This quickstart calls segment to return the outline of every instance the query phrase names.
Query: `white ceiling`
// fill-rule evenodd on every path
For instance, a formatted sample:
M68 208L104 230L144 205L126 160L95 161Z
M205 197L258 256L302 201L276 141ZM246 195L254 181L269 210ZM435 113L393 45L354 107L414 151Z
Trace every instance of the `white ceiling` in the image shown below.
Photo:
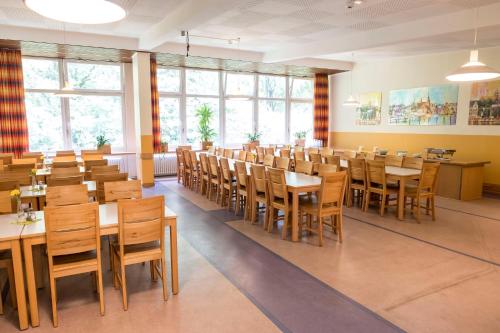
M481 47L500 45L500 0L365 0L364 4L350 10L345 8L345 0L114 0L127 10L128 16L120 22L102 25L87 25L63 24L43 17L27 9L22 0L0 0L0 31L6 32L5 26L49 29L50 30L98 34L136 39L139 49L157 50L167 43L184 43L184 38L180 37L180 30L187 29L193 34L224 38L241 38L240 48L244 50L262 52L264 60L272 62L305 58L316 58L340 60L351 60L351 52L356 52L357 58L374 59L470 48L472 37L473 6L480 6L478 23L482 24L479 37ZM191 37L191 44L236 49L236 45L230 45L224 41ZM31 40L29 34L24 39Z

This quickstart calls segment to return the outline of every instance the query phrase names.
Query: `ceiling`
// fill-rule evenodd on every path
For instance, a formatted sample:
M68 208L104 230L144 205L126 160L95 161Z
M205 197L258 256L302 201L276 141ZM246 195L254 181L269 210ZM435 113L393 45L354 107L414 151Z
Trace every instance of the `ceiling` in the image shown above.
M161 51L169 43L184 43L184 38L180 36L180 30L188 29L191 35L200 35L219 38L241 38L240 49L260 53L264 62L279 62L307 58L338 60L351 60L351 53L355 52L358 59L374 59L464 49L469 48L471 43L474 12L471 8L479 5L478 20L480 27L479 39L481 47L500 45L500 0L365 0L364 4L351 9L345 8L345 0L111 0L123 6L128 14L124 20L110 24L98 25L65 24L42 17L26 8L22 0L1 0L0 5L0 31L8 33L8 27L20 27L52 30L58 32L64 29L69 33L74 32L133 39L137 45L136 49ZM239 51L237 43L230 44L218 39L199 38L192 36L190 44L230 49ZM23 40L32 40L28 34Z

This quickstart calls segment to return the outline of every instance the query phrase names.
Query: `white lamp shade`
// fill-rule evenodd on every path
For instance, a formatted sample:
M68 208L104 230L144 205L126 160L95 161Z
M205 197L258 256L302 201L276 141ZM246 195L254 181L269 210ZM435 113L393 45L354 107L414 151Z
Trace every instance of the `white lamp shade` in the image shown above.
M360 103L355 99L353 95L350 95L347 100L343 103L343 106L356 107L360 105Z
M106 0L24 0L27 7L39 14L45 17L59 21L80 24L101 24L115 22L123 19L126 15L125 9L114 3Z
M500 72L478 61L478 50L472 50L470 54L470 60L456 71L446 77L447 80L452 81L459 82L478 81L492 79L500 77Z

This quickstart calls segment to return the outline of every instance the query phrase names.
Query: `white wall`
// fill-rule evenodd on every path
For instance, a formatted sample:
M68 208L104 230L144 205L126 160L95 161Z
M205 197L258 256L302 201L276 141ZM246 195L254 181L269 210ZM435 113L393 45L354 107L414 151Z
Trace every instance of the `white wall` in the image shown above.
M457 123L455 126L416 126L388 125L388 112L389 90L420 87L450 83L444 77L468 61L468 51L461 52L436 54L408 57L379 61L356 63L353 72L353 94L369 92L382 92L382 118L381 125L371 126L360 126L355 124L356 109L342 106L350 93L350 71L331 76L330 94L331 98L330 105L330 131L345 132L381 132L404 133L439 134L488 135L500 135L500 126L468 126L469 103L471 84L465 83L459 84L459 93ZM479 55L480 61L500 70L500 48L480 49Z

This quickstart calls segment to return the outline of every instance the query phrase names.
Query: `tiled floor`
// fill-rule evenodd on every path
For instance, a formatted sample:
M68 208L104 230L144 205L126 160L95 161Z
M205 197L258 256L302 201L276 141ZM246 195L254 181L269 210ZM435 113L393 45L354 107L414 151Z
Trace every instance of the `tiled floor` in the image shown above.
M392 210L382 219L375 210L364 213L358 208L345 209L345 241L339 245L334 234L327 232L324 248L317 247L317 237L304 237L299 244L281 240L277 230L272 235L262 230L261 225L252 225L198 194L184 188L175 181L162 181L145 194L165 194L167 204L179 214L180 294L163 303L161 296L161 284L150 282L147 266L136 265L127 271L129 280L129 311L122 311L120 292L112 288L109 270L105 277L106 316L99 316L97 298L91 290L90 278L86 275L62 279L58 286L60 323L59 331L90 332L275 332L383 332L403 330L412 332L500 332L500 272L500 201L492 198L466 203L439 198L436 222L424 216L420 225L409 214L403 223L395 218ZM41 325L32 331L55 331L51 326L49 289L39 290ZM17 332L16 317L7 304L7 314L0 318L0 332Z

